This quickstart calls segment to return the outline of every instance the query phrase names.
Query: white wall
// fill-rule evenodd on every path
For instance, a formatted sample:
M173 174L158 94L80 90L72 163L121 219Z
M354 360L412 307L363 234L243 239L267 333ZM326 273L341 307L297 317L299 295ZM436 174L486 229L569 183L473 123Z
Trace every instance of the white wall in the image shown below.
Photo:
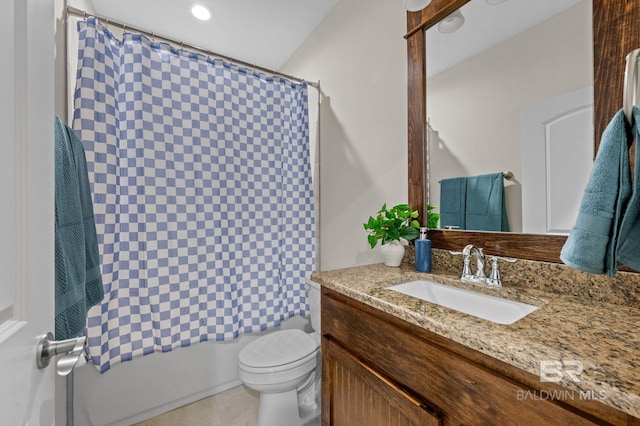
M368 246L362 223L384 203L405 203L407 195L406 112L406 72L405 15L400 2L376 2L372 4L364 0L343 0L292 57L282 71L313 81L321 80L323 95L321 111L321 254L323 270L376 262L380 259ZM146 418L237 384L236 369L237 352L254 336L246 336L235 343L203 343L164 354L155 354L120 365L101 375L90 365L79 366L75 374L76 424L127 424ZM64 61L58 60L56 67L56 111L64 118L66 89ZM59 379L57 389L57 424L64 424L64 379ZM299 328L307 324L303 318L293 318L284 326ZM86 0L69 0L70 4L85 10L92 10ZM63 26L57 26L57 50L62 52L64 38L59 34ZM63 0L57 0L60 20Z
M520 116L522 106L592 85L593 77L591 20L592 1L585 1L475 56L428 79L427 86L427 111L431 125L437 133L430 141L430 204L439 205L439 179L482 174L509 170L514 173L515 179L504 183L511 231L522 231L521 152L521 135Z
M67 60L72 61L77 61L77 57L73 55L67 59L66 50L66 9L67 5L71 6L90 13L95 13L91 0L54 0L55 20L55 111L64 121L69 121L70 117L67 117L67 103L68 91L74 89L68 87L66 78L66 66Z
M390 1L342 0L284 65L280 71L313 81L321 80L322 90L320 160L321 164L320 225L321 270L379 262L381 257L367 245L365 232L362 225L383 203L394 204L407 201L407 130L406 43L403 37L406 29L406 16L401 2ZM64 62L56 62L56 112L64 118L66 114ZM89 0L68 0L70 5L91 12L92 8ZM63 35L57 31L57 52L63 45ZM65 0L55 0L61 4Z
M86 11L90 13L94 11L90 0L54 0L54 4L55 24L54 28L55 34L55 60L54 91L55 95L54 106L55 113L68 123L67 108L68 91L73 89L68 87L66 69L67 60L73 60L74 58L67 58L66 45L66 6L70 5ZM66 383L66 377L61 377L56 375L55 392L55 425L67 425L66 418L67 403L66 392L67 388ZM97 390L101 390L110 391L106 388L103 388L101 383L96 383L93 387ZM74 390L78 393L83 393L87 390L80 385ZM78 420L75 424L91 424L89 423L82 423ZM74 373L82 369L84 367L78 367Z
M249 342L266 333L254 333L229 342L206 342L164 353L156 353L115 366L104 374L100 374L92 364L78 365L74 371L74 387L75 425L128 425L154 416L186 404L222 391L240 384L237 375L237 357L240 350ZM67 89L66 74L67 70L65 52L66 41L65 12L66 5L64 0L55 0L56 22L56 50L55 101L56 113L67 119ZM56 425L66 425L66 379L58 376L56 380ZM281 328L291 328L308 329L308 319L301 317L293 317L283 322ZM85 0L69 0L70 5L91 13L93 9L90 3ZM75 53L68 60L75 61Z
M320 270L326 270L378 262L382 259L369 248L362 224L384 204L407 203L407 75L406 42L403 37L406 29L406 14L400 1L342 0L282 67L282 72L315 81L321 81L322 101L320 115Z

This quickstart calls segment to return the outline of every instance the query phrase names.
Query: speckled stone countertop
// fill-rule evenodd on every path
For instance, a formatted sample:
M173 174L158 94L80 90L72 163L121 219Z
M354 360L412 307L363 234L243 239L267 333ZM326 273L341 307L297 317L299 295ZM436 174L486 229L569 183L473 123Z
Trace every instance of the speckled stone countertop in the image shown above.
M569 291L558 291L557 284L551 283L549 288L539 285L510 284L509 275L503 273L503 288L492 288L477 284L461 282L456 275L451 274L442 255L434 251L434 274L417 273L411 264L405 263L398 269L378 264L330 271L312 274L312 279L326 287L392 315L535 375L540 375L540 360L574 360L582 362L584 369L579 376L580 382L573 382L566 374L560 384L571 390L588 392L604 403L640 419L640 310L634 302L617 304L587 295L576 295ZM386 289L392 285L418 279L426 279L504 298L536 305L540 308L511 325L501 325ZM629 273L633 292L640 286L640 279ZM435 266L439 258L440 268ZM537 265L543 269L548 266Z

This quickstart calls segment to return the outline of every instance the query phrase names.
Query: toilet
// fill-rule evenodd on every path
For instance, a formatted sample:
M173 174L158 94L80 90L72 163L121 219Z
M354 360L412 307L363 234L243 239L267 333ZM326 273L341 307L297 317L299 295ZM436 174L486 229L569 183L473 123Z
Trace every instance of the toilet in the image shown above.
M320 413L320 380L321 376L320 333L320 285L308 279L305 285L308 293L311 324L313 332L307 333L298 329L281 330L263 336L249 343L238 354L238 378L248 387L260 392L258 426L300 426L308 424L315 424Z

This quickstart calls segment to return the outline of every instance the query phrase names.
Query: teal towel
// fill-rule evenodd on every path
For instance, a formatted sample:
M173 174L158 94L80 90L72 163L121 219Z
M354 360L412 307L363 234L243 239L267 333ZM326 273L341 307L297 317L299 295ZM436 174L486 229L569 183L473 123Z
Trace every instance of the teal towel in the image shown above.
M101 302L104 293L100 271L98 249L92 203L84 150L76 135L57 115L55 121L55 338L59 340L77 337L86 327L86 316L89 308Z
M444 229L449 226L464 230L466 227L465 219L466 203L466 193L467 177L444 179L440 182L440 226Z
M502 172L498 173L467 177L466 208L465 220L467 230L497 231L509 232L509 227L504 192L504 177Z
M509 225L504 194L504 178L502 173L489 174L470 177L461 177L441 180L440 215L440 221L442 229L451 226L466 230L501 231L509 232Z
M640 150L636 141L634 173L632 195L630 199L620 227L617 256L618 256L618 262L634 269L640 271ZM640 142L640 109L637 107L633 107L633 121L634 119L633 133L635 140Z
M590 177L581 202L577 219L561 251L560 258L565 264L581 271L612 276L617 272L617 241L623 213L631 194L630 171L628 150L633 140L630 136L623 110L616 114L603 133L598 151ZM634 107L634 116L638 113Z

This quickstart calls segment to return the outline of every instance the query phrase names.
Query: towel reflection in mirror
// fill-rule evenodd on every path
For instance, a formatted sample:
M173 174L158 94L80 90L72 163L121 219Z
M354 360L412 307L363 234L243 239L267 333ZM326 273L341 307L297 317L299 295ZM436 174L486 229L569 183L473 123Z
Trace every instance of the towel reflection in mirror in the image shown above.
M441 187L440 212L440 227L446 229L496 231L509 232L509 223L506 208L504 188L505 173L495 173L475 176L444 179L440 182Z

